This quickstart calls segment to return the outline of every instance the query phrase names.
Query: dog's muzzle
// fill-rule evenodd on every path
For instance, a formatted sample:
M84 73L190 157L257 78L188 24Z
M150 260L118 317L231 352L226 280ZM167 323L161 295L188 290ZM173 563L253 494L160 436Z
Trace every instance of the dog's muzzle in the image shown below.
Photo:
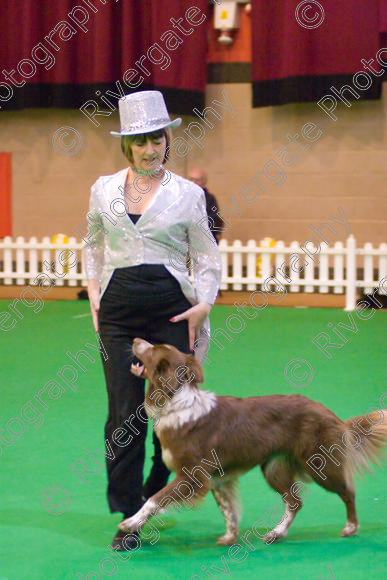
M142 356L147 349L152 347L154 346L150 343L144 340L139 338L135 338L133 341L132 352L139 358Z

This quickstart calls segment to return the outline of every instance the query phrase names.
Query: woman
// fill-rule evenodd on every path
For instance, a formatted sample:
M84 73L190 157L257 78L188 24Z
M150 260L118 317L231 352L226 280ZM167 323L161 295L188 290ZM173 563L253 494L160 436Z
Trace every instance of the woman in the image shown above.
M221 269L219 252L209 229L203 190L190 182L163 169L169 152L170 129L180 125L181 119L171 121L161 93L157 91L142 91L123 97L119 102L121 131L111 133L121 138L121 148L129 163L129 167L113 175L100 177L91 188L88 241L84 250L91 310L94 324L106 351L103 363L109 406L105 432L107 450L108 500L111 512L120 511L125 519L137 512L144 500L153 495L166 484L170 472L162 462L159 439L153 434L155 449L151 473L142 488L147 420L139 410L144 402L144 380L129 371L133 362L132 341L136 336L154 343L168 343L187 353L194 350L201 363L207 351L209 334L208 315L218 292ZM112 547L119 550L129 550L137 545L136 539L118 531L113 540ZM186 256L189 256L195 286L190 282Z

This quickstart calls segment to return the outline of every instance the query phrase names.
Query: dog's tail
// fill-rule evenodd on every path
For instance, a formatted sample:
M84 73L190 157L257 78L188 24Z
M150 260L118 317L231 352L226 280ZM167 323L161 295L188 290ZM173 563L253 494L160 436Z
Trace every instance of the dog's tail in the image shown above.
M356 472L359 476L365 471L372 471L370 463L380 464L380 458L387 445L387 411L380 410L364 415L347 419L344 423L346 429L343 435L343 441L349 450L346 461L346 470L350 471L349 475Z

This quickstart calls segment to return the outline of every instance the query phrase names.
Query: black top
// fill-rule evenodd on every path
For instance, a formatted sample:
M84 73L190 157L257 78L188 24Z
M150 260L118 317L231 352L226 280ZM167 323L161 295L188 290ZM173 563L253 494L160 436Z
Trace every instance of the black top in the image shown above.
M225 227L222 219L218 214L219 209L217 201L214 195L209 192L204 186L203 190L205 194L207 214L209 219L209 227L217 243L218 243L218 238Z
M134 224L136 224L139 219L140 218L142 214L140 214L128 213L129 218L131 219Z
M179 283L163 264L143 264L139 265L120 268L116 268L113 273L111 280L105 294L112 293L112 297L116 297L120 294L133 298L137 297L156 296L158 300L174 299L180 300L182 295L182 291Z

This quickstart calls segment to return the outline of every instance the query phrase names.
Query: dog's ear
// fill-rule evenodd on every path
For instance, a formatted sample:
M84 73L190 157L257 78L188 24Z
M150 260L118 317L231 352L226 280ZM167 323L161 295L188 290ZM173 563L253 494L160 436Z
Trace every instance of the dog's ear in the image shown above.
M164 375L162 374L167 373L170 368L170 363L167 358L160 358L154 370L154 374L156 374L159 376Z
M204 382L204 378L202 369L200 364L195 355L189 354L186 358L186 365L188 368L187 378L188 382L193 383L193 382L202 383Z

